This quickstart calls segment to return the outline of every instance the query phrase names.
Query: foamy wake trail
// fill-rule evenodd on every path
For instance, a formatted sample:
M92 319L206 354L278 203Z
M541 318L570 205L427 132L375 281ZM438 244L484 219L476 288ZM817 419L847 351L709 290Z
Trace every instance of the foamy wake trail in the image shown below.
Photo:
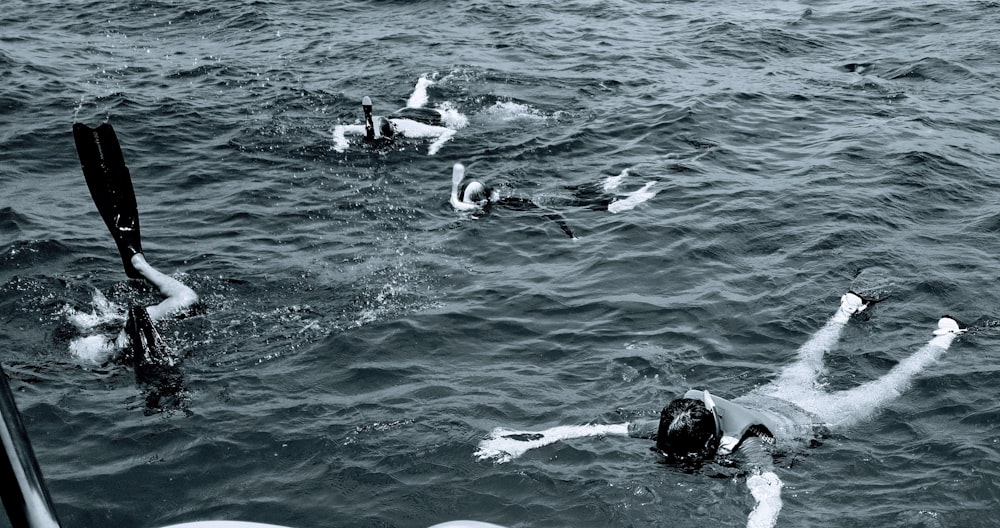
M519 457L529 450L546 446L559 441L576 438L611 435L628 436L628 423L607 425L593 424L574 426L559 426L543 431L522 431L499 428L494 429L488 438L480 442L477 450L473 455L479 460L493 459L497 463L505 463Z
M414 90L407 102L407 107L412 108L421 108L428 103L428 99L427 88L435 83L425 76L421 76L418 80Z
M625 198L612 202L608 207L609 212L616 213L633 209L638 205L656 196L659 191L650 191L650 188L657 182L648 182L640 189L628 194Z
M755 505L748 518L747 528L770 528L775 525L782 506L781 491L783 484L775 473L770 471L760 474L754 474L748 478L746 484L755 500Z

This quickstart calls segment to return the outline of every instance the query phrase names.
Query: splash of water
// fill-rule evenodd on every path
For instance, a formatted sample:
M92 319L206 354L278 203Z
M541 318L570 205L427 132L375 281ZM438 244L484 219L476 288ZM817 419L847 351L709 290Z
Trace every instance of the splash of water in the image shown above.
M489 116L503 122L519 120L525 120L544 121L548 119L545 115L529 105L508 101L498 101L490 107L486 109L485 113Z

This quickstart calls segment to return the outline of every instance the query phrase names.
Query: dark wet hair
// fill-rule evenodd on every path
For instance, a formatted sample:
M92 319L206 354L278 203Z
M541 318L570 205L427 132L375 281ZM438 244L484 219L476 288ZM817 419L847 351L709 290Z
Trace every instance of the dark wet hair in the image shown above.
M388 119L384 117L379 117L378 121L378 125L380 130L381 135L386 138L390 138L394 137L396 132L395 127L392 122Z
M687 460L699 460L712 457L718 448L721 438L718 439L716 417L705 405L703 401L687 398L680 398L672 401L662 410L658 429L656 446L668 459L680 461Z

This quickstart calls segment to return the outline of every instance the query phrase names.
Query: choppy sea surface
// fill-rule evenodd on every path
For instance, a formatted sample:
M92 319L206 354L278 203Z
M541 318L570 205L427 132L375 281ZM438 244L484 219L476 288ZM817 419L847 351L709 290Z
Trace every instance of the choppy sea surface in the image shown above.
M420 527L464 517L515 527L742 526L753 504L742 475L683 472L662 463L648 441L615 437L579 439L547 446L504 464L474 458L475 446L497 426L526 429L653 418L667 401L693 387L734 398L772 380L852 287L890 296L851 322L826 360L825 387L834 392L878 377L925 343L944 312L976 326L880 413L779 461L784 503L778 527L998 527L1000 439L999 329L1000 143L1000 2L682 1L455 2L409 1L10 2L0 12L0 355L64 526L150 526L214 517L303 527ZM188 317L161 322L158 330L180 358L185 390L176 398L156 399L124 362L98 360L70 347L83 336L118 332L125 307L160 299L148 285L128 279L83 179L70 130L74 121L115 126L133 176L148 261L198 291L202 305ZM355 141L338 150L333 129L360 123L364 95L384 114L403 106L423 77L429 107L453 112L456 134L433 155L419 138L376 150ZM459 214L447 203L453 163L540 208ZM559 214L579 238L569 239L548 216Z

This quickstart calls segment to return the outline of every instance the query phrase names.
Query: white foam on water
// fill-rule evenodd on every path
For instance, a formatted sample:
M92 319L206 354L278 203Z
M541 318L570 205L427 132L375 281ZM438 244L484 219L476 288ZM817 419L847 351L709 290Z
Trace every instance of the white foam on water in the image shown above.
M486 114L500 121L528 120L545 121L547 117L536 109L528 105L507 101L498 101L492 106L486 109Z
M113 324L123 325L126 319L124 308L119 305L110 301L98 290L94 290L92 301L92 308L90 312L81 311L67 305L63 307L62 312L70 323L83 332L89 332L100 327ZM118 342L124 340L124 334L120 334L116 339L102 334L84 336L72 339L69 344L69 351L72 356L84 361L96 364L100 364L106 361L125 345Z
M98 334L76 338L72 340L69 345L69 351L72 356L83 361L94 364L102 364L112 357L120 348L116 341L107 336Z
M657 182L648 182L640 189L629 193L625 198L612 202L608 207L608 211L612 213L618 213L624 211L630 210L656 196L659 191L650 191L650 188Z
M496 464L505 463L519 457L529 450L549 445L559 441L576 438L611 435L628 436L628 423L605 425L593 424L574 426L559 426L542 431L521 431L502 428L497 428L493 430L488 438L480 442L478 448L473 455L479 460L487 460L492 459ZM517 439L519 435L528 439Z
M468 125L468 118L460 112L458 110L453 103L446 101L437 106L437 110L441 113L442 122L449 128L456 130L464 128Z

